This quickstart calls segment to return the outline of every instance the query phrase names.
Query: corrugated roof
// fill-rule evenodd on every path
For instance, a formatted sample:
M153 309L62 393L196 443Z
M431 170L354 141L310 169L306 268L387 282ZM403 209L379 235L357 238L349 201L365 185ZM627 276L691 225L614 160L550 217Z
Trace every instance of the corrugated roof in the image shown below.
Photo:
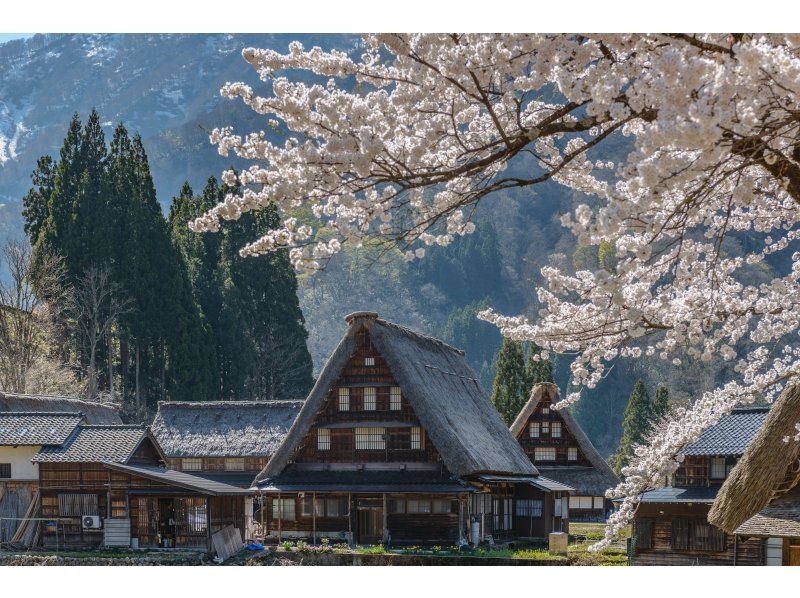
M650 503L688 503L692 502L712 504L719 490L719 486L698 486L686 488L666 487L648 491L642 494L640 498L641 502Z
M698 440L683 448L682 454L691 456L742 455L755 437L766 419L769 412L769 407L737 408L730 414L722 416L716 424L705 431Z
M291 460L295 449L310 429L331 385L336 381L355 348L355 334L364 326L374 346L386 361L403 392L450 472L459 476L481 473L499 473L525 475L536 475L537 471L503 422L491 401L482 388L476 374L466 363L463 352L435 339L382 319L371 313L361 313L348 316L349 328L326 364L286 439L257 479L261 481L277 477Z
M283 440L303 405L303 401L215 401L211 402L160 402L151 430L168 457L208 457L271 456Z
M37 395L8 393L0 391L0 412L57 412L82 413L87 424L123 424L116 406L86 401L73 397L46 395Z
M82 415L77 413L16 412L0 412L0 445L24 445L28 446L47 445L62 445L82 420Z
M246 495L253 494L251 490L235 486L214 480L180 471L148 465L137 465L117 463L106 463L107 467L115 470L127 472L170 485L213 496L232 495Z
M85 425L78 428L63 445L55 447L44 447L31 459L35 462L126 462L147 434L145 426L129 425Z

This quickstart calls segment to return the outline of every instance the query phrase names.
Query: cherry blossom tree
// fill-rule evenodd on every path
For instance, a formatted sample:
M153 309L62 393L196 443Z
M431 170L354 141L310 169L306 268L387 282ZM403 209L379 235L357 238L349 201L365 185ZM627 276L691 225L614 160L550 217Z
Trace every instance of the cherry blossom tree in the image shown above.
M669 416L624 471L625 481L608 494L626 498L597 548L607 545L634 513L638 495L676 470L680 449L733 407L760 394L769 397L797 379L800 349L794 341L800 327L800 254L797 249L800 192L800 36L731 34L495 35L365 35L361 57L291 44L287 53L249 48L242 53L266 85L262 96L243 83L226 83L221 92L268 117L265 128L285 132L285 142L272 142L266 132L236 133L231 127L214 130L210 137L224 156L231 152L253 162L247 170L223 173L226 184L242 188L192 223L193 231L216 231L222 222L275 202L284 216L281 226L242 248L243 256L288 248L295 268L317 270L346 244L378 239L401 247L408 259L423 258L426 246L445 245L474 230L475 206L496 192L554 181L588 198L561 222L574 232L580 245L615 244L615 268L571 273L544 267L545 285L537 290L542 309L535 319L482 312L510 338L535 342L547 352L575 354L571 375L576 388L597 386L616 358L656 355L679 366L682 359L734 361L737 377ZM748 284L748 269L785 254L789 268L767 284ZM611 137L626 137L631 151L616 163L603 156L602 144ZM750 240L742 254L728 255L725 242L731 236ZM309 72L317 82L300 82L291 78L296 71ZM310 211L317 220L303 222L294 215ZM577 391L564 399L562 407L580 399Z

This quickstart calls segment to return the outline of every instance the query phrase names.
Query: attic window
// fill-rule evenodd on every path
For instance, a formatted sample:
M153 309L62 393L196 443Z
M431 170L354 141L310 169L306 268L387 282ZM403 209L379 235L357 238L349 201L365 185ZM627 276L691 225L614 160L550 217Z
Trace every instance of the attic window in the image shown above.
M529 438L540 438L540 427L539 422L531 422L529 426Z
M549 407L545 406L544 408L543 406L541 411L543 415L547 415L551 412L550 411Z
M350 388L338 388L338 405L339 411L350 411Z
M411 427L411 433L410 448L413 450L420 450L422 447L422 435L420 427Z
M203 462L201 458L183 458L181 462L181 469L184 471L202 471Z
M399 387L390 387L390 410L397 411L401 410L402 401L401 398L401 391Z
M541 431L543 435L546 435L550 433L550 422L544 421L542 422L541 423Z
M555 447L536 447L535 452L535 461L555 461L556 457L556 451Z
M367 366L374 366L375 364L375 358L373 357L365 357L364 360L364 365Z
M355 429L355 444L356 450L384 450L386 447L386 430L382 427L359 427Z
M552 425L551 432L551 436L554 438L560 438L561 436L561 423L559 422L553 422Z
M326 428L319 428L317 431L317 450L330 450L331 446L331 438L330 429Z
M568 461L577 461L578 459L578 452L577 447L568 447L567 453L567 457Z
M363 410L368 411L372 411L376 410L376 387L364 387L363 406Z

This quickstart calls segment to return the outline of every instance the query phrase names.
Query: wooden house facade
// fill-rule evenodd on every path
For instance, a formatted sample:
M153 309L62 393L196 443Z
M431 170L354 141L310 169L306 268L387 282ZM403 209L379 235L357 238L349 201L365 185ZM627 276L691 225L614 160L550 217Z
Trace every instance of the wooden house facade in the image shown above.
M269 459L283 440L303 405L303 401L209 401L205 402L159 402L157 412L151 427L152 432L164 452L168 468L247 488L251 487L256 475L265 468Z
M38 466L42 524L38 534L44 547L77 548L112 546L212 549L211 535L231 524L242 532L246 527L244 500L250 491L165 468L165 458L159 445L148 429L140 426L112 425L80 425L62 445L43 447L32 459Z
M761 546L761 564L773 566L800 566L800 442L797 438L797 423L800 419L800 387L795 386L786 390L775 403L760 430L722 486L709 513L709 522L735 538L737 546L755 543Z
M681 465L672 477L670 485L643 493L635 515L631 543L631 560L634 565L758 565L764 560L764 548L762 542L728 533L708 521L709 511L726 479L764 423L769 408L740 408L723 417L713 426L705 431L698 440L683 448Z
M606 490L617 485L619 480L603 457L599 453L567 409L557 410L552 406L559 401L558 386L550 383L539 383L532 388L530 398L510 427L511 432L518 441L524 452L543 476L558 481L575 489L569 498L569 513L571 521L605 521L613 508L612 500L605 498Z
M550 531L566 529L569 487L541 476L508 432L460 351L438 341L382 319L372 312L360 312L347 317L348 330L325 366L283 443L255 482L267 508L261 511L262 522L270 538L307 538L313 541L326 537L361 544L453 544L469 539L476 541L490 537L495 541L522 536L544 538Z

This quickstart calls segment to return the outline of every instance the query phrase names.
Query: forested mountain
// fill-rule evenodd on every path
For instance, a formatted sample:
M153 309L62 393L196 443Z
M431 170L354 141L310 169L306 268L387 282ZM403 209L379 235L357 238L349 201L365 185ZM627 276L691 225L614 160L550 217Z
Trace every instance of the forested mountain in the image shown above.
M208 188L208 179L236 162L220 156L208 141L208 130L228 124L243 132L260 128L251 111L218 96L219 87L226 81L244 80L258 89L258 77L239 55L242 48L251 45L284 50L290 40L300 39L304 44L358 51L358 37L339 35L41 35L0 45L0 237L22 236L21 200L31 186L30 175L42 155L58 156L72 113L87 115L93 107L103 117L98 124L109 140L117 123L139 133L149 161L155 194L165 215L176 197L169 223L172 238L186 257L196 301L223 301L218 295L198 296L198 288L222 293L219 282L240 274L255 284L257 274L236 272L258 266L236 265L222 256L253 236L259 223L211 240L196 241L182 227L188 215L218 192ZM491 390L495 357L502 341L496 329L473 316L488 304L509 314L526 313L535 317L538 307L534 290L543 265L556 264L576 269L598 269L613 257L613 248L577 248L573 236L559 224L559 216L573 207L576 197L554 183L490 197L476 213L477 231L446 248L433 248L424 259L406 263L399 252L376 247L346 250L317 275L299 277L298 293L308 333L308 346L317 372L341 335L345 313L366 308L463 347L487 390ZM576 416L601 451L608 456L615 450L622 432L622 415L636 379L643 378L650 388L665 384L676 401L709 389L726 376L722 365L684 362L680 377L670 379L657 357L616 364L605 381L575 408ZM554 361L554 377L564 391L568 375L568 358L560 357ZM625 139L603 145L605 152L624 153ZM763 266L754 276L771 278L770 266ZM230 384L235 385L235 364L227 364ZM210 250L214 255L214 266L202 265ZM530 167L521 161L511 168ZM226 341L218 338L216 348Z

